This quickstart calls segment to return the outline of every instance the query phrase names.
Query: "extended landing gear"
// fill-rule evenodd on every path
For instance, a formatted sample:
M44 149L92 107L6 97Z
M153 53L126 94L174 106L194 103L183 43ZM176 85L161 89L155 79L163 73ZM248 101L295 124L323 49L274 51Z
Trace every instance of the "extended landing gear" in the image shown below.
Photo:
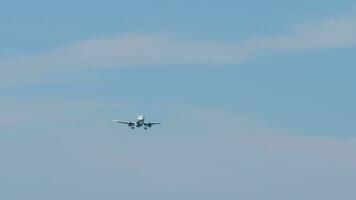
M136 128L132 126L131 129L135 129Z
M147 130L147 127L145 125L144 129Z

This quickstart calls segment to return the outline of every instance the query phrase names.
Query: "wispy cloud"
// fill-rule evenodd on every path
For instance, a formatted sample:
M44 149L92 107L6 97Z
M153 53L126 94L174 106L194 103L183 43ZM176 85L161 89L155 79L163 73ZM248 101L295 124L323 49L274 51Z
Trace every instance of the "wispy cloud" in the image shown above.
M15 83L36 79L50 73L62 72L90 68L112 68L134 66L159 65L165 65L169 66L182 64L197 65L207 65L238 64L249 59L254 59L259 54L265 52L274 52L303 50L314 49L347 47L356 45L356 24L354 19L332 19L316 24L298 27L291 33L283 36L250 39L244 42L236 44L230 43L220 43L185 41L170 37L139 35L128 35L114 38L96 39L81 42L51 51L45 54L21 57L14 59L0 61L0 66L2 70L0 85L17 84Z
M356 23L354 19L329 19L331 20L326 20L318 24L312 24L300 26L296 27L293 34L285 36L274 37L255 40L255 47L253 47L254 51L261 50L300 50L311 49L334 48L353 46L356 45Z

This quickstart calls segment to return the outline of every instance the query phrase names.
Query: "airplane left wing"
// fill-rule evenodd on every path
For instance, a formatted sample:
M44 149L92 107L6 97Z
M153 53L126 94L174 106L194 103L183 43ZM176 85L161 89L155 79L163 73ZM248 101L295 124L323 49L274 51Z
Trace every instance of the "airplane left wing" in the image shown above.
M153 125L157 125L162 123L160 122L145 122L144 125L150 127Z

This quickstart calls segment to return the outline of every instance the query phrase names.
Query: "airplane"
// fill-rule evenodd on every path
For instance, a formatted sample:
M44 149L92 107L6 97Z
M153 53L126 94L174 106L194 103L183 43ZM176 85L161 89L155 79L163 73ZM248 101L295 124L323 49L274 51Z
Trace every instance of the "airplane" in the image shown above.
M143 126L146 131L148 127L149 128L153 126L152 125L162 124L159 122L145 122L145 119L143 115L139 115L136 120L136 121L132 122L134 121L125 121L117 120L113 120L111 121L123 124L127 124L131 129L135 129L135 127L139 128Z

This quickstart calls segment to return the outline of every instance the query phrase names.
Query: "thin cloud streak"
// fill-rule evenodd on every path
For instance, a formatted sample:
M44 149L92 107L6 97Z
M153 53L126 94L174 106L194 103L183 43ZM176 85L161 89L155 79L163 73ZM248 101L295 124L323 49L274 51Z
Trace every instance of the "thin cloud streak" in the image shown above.
M136 66L159 65L171 66L184 64L189 65L206 65L213 66L227 64L238 64L249 59L255 59L260 54L266 52L299 51L313 49L338 48L352 46L356 45L356 23L351 19L331 19L315 25L304 26L300 26L290 35L265 38L250 39L239 44L183 41L173 38L156 36L138 35L128 35L120 37L103 39L95 39L82 42L52 51L45 54L22 57L12 60L0 60L0 67L2 70L0 85L13 85L42 78L48 74L68 72L92 68L114 68Z
M297 27L292 35L272 38L268 38L256 40L254 49L255 51L260 50L298 50L319 49L336 48L347 47L356 45L356 24L355 20L349 19L332 19L330 20L326 20L319 24L313 24L301 26Z

